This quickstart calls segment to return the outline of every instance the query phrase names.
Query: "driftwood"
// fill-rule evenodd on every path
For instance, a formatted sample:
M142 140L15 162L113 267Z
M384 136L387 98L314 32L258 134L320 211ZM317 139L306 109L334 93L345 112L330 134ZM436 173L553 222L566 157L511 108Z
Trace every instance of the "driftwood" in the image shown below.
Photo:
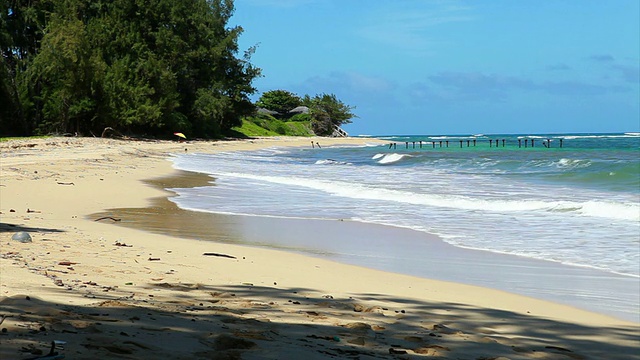
M229 255L225 254L215 253L203 253L203 256L211 256L227 258L236 259L236 257L234 256Z
M72 182L57 182L57 184L62 185L76 185Z
M104 216L106 217L101 217L97 219L93 220L95 221L99 221L107 219L109 219L115 222L117 222L121 221L121 219L112 217L110 216Z
M77 262L65 261L61 261L57 264L60 265L65 266L69 266L73 265L78 264Z
M110 127L105 127L101 135L102 138L104 138L106 137L108 132L112 132L116 134L119 137L124 138L125 136L120 133L116 130Z

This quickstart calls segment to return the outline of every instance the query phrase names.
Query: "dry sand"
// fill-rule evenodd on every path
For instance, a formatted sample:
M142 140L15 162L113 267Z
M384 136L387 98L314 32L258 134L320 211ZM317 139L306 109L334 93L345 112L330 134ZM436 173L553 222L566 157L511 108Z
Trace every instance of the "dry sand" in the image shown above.
M169 153L247 150L275 146L310 146L311 140L327 147L333 144L363 144L371 139L308 139L284 138L207 142L126 141L101 139L51 138L0 142L0 359L28 359L48 354L52 340L64 341L57 351L68 359L320 359L418 358L465 359L640 359L640 327L636 324L566 306L488 289L383 272L275 250L187 239L171 234L161 235L115 225L109 217L98 221L90 215L112 208L143 207L152 204L151 200L168 194L141 181L176 174L167 158ZM17 231L28 231L34 240L30 244L10 240Z

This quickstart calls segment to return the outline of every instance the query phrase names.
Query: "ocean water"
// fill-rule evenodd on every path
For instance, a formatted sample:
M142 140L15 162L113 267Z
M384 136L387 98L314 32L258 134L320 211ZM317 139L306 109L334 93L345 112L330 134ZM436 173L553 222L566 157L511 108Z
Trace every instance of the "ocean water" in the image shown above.
M587 268L640 280L640 133L608 134L477 135L469 136L383 136L387 144L356 147L275 148L248 152L224 152L212 154L179 154L172 159L176 168L209 174L213 177L211 186L173 190L179 195L170 199L186 210L261 216L320 219L343 219L394 226L435 234L451 245Z

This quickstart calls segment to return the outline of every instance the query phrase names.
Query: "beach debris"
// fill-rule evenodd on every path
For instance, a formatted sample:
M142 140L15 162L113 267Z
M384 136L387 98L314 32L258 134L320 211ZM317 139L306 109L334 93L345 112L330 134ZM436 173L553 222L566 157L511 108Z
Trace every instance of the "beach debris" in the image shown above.
M154 258L150 257L149 256L148 261L159 261L162 259L158 258Z
M60 265L65 266L69 266L73 265L78 264L77 262L65 261L61 261L57 264Z
M76 185L72 182L57 182L57 184L62 185Z
M227 258L236 259L236 257L231 255L224 254L218 253L206 252L208 253L203 253L203 256L209 256L220 257Z
M42 212L38 210L34 210L27 208L27 213L40 213Z
M32 242L32 239L29 233L27 232L22 231L14 234L11 239L22 243L27 243Z
M126 243L122 243L118 241L116 241L114 245L114 246L127 247L132 247L132 245L127 245Z
M94 220L95 221L99 221L107 219L111 220L115 222L117 222L121 221L121 219L112 217L110 216L105 216Z

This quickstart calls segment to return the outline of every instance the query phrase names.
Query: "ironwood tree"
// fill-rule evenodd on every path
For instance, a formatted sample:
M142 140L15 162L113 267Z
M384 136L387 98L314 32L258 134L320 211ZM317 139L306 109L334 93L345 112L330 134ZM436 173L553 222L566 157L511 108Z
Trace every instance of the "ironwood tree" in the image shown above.
M0 66L0 134L16 135L56 133L100 134L105 127L111 127L122 133L161 136L177 131L204 137L216 136L241 123L241 118L255 111L248 97L256 91L251 82L262 72L249 62L255 48L250 48L239 57L238 38L242 32L242 27L228 27L228 22L234 11L233 0L25 0L4 2L0 6L0 48L2 55Z

